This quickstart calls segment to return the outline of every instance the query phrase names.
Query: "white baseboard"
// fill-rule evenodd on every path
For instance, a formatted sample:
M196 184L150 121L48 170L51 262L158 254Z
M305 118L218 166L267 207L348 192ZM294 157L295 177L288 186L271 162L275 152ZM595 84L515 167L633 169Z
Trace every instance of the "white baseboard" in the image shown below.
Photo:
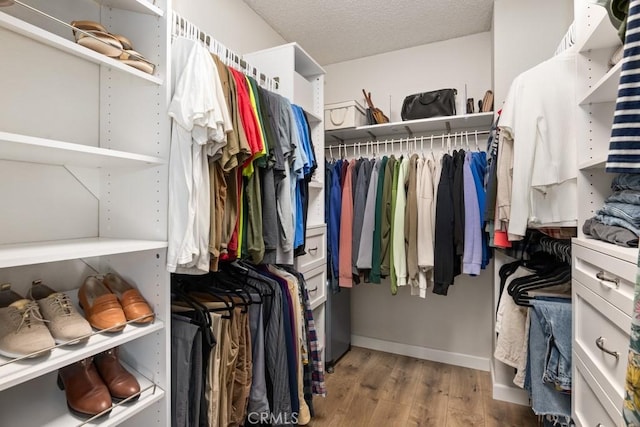
M362 336L351 335L351 345L395 354L407 356L464 367L486 371L490 371L491 359L451 352L404 344L376 339Z

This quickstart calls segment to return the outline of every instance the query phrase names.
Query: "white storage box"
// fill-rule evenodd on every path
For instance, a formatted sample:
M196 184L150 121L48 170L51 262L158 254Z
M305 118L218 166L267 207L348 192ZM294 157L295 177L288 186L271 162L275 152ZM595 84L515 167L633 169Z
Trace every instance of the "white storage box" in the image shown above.
M339 103L325 104L324 117L325 130L330 130L350 128L366 125L366 117L365 110L357 101L348 101Z

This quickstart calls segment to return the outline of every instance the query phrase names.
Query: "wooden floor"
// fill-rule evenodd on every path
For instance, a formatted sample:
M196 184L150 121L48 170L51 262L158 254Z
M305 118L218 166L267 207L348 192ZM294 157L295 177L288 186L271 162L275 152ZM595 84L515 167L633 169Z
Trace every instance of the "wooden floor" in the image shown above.
M537 426L537 419L529 407L492 400L491 373L354 347L335 365L335 372L324 376L328 392L326 398L314 397L315 416L309 425L313 427L330 426L403 426L454 427L518 427Z

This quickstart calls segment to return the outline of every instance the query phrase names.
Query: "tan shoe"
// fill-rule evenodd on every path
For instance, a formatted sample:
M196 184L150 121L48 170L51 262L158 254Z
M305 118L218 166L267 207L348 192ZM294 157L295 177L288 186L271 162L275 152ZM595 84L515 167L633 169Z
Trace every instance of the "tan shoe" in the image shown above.
M91 326L83 316L78 312L69 298L65 293L55 291L44 284L39 279L33 282L28 294L28 298L36 301L44 318L51 333L57 343L66 344L76 344L87 340L92 332Z
M154 315L153 311L147 302L142 296L139 291L118 275L114 273L110 273L104 276L103 282L109 290L115 294L120 302L128 321L134 321L134 323L148 323L154 320Z
M126 325L126 317L122 307L118 301L118 299L99 279L94 276L88 276L78 292L80 307L84 310L86 318L93 327L100 330L107 330L110 332L120 332Z
M12 290L9 284L1 284L0 289L0 354L7 357L16 358L33 354L32 357L46 355L56 345L49 330L45 325L45 321L36 302L23 298Z

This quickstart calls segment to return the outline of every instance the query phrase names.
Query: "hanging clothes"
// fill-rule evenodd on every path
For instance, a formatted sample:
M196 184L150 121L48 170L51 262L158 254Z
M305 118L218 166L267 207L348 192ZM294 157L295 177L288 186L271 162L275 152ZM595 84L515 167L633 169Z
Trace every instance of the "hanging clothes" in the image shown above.
M210 201L208 153L217 154L226 143L226 132L232 129L228 110L222 94L220 79L211 56L201 44L179 37L172 44L172 68L176 71L171 102L169 106L169 115L172 119L169 178L169 209L167 269L171 272L182 271L202 274L209 270L209 251Z

